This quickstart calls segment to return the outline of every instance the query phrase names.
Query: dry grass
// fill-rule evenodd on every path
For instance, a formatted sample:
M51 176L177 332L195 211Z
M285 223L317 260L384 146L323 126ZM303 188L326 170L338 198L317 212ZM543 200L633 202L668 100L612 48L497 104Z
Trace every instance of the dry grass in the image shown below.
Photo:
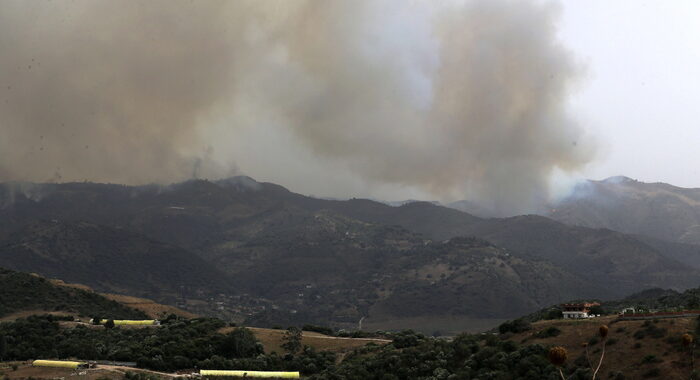
M155 319L164 316L162 315L174 314L186 318L194 318L198 317L197 315L180 309L176 307L157 303L153 300L117 294L103 293L97 293L108 299L113 300L127 306L144 312L150 317ZM48 279L51 283L57 286L62 286L80 289L85 291L94 292L93 289L86 285L71 283L67 283L58 279ZM39 277L39 275L33 274Z
M80 284L68 283L58 279L49 279L49 283L50 282L54 285L67 287L79 289L91 292L94 292L93 289L88 286ZM32 274L38 277L42 277L41 276L34 274Z
M31 378L38 379L64 379L89 380L106 379L119 380L123 379L126 372L138 372L156 375L164 379L180 377L182 374L174 373L166 373L137 368L103 365L98 365L97 368L87 369L77 369L38 367L33 367L30 362L15 362L13 363L0 363L0 379L4 374L10 380ZM11 368L11 364L18 364L18 368L15 372Z
M695 331L696 318L659 319L656 323L649 321L655 328L668 330L665 336L656 338L648 334L640 340L634 337L635 332L646 329L643 325L645 321L615 321L615 317L603 317L578 321L564 320L534 322L532 331L514 335L508 338L518 343L539 343L545 345L555 345L565 347L569 353L569 364L585 353L585 348L581 345L598 336L598 329L601 324L607 324L610 328L608 338L609 342L614 340L614 344L609 344L606 349L605 359L601 368L599 377L605 379L612 372L622 372L626 379L643 379L645 374L654 368L658 368L661 374L657 379L686 379L690 377L689 352L681 346L680 338L684 333ZM562 331L559 336L547 338L535 338L534 334L553 325ZM601 343L588 345L592 360L596 363L600 355ZM651 358L655 358L644 364L644 358ZM669 337L676 340L669 342Z
M126 306L145 312L150 317L155 319L160 318L165 315L174 314L186 318L196 318L197 315L180 309L176 307L167 305L159 304L149 299L127 296L123 295L102 293L102 296L120 303Z
M314 332L303 331L302 345L306 345L320 351L329 351L339 353L350 351L356 348L362 347L370 343L380 344L385 344L390 343L390 340L370 338L346 338L329 336ZM259 328L249 328L263 345L266 353L270 353L275 352L280 354L286 352L281 347L286 330L267 329ZM219 330L220 333L227 333L235 329L233 326Z
M1 369L0 372L3 372L7 378L12 380L17 379L24 379L28 378L41 379L56 379L95 380L99 378L104 379L106 378L116 380L124 378L123 374L103 369L92 369L88 370L82 369L78 370L62 368L32 367L30 362L20 363L18 370L14 371L10 368Z

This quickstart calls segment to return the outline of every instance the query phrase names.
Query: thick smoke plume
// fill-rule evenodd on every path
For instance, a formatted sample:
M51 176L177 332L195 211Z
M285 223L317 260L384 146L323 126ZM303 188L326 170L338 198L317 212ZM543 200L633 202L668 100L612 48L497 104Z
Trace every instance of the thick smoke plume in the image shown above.
M556 40L557 4L511 0L481 0L458 2L427 2L396 0L170 1L64 1L33 2L8 0L0 2L0 180L60 181L85 180L130 183L165 182L197 177L226 176L240 171L280 182L296 190L350 197L358 188L403 190L445 200L468 198L501 213L534 211L548 197L548 181L554 170L573 171L590 161L592 150L579 128L565 115L565 101L577 71L569 54Z

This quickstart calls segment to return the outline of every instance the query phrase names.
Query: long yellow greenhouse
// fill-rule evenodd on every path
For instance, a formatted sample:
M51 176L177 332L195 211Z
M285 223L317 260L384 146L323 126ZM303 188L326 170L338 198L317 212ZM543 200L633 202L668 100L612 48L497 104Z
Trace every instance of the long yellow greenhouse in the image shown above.
M74 369L83 368L87 368L87 363L75 361L63 361L41 360L35 360L32 364L33 366L42 367L68 368Z
M115 326L122 325L157 325L159 321L155 320L113 320ZM105 319L102 319L99 323L104 325L109 320Z
M299 378L300 376L299 372L285 372L263 371L254 371L232 370L200 370L200 376L213 376L236 377L268 378Z

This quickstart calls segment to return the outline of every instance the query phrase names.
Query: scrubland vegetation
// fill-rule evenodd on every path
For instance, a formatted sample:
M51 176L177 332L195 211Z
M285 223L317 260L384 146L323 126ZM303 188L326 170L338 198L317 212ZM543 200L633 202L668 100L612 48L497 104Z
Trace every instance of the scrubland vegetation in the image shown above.
M173 316L163 321L163 325L157 328L132 328L79 325L72 327L62 325L56 316L44 315L18 319L13 322L0 323L0 340L6 343L0 349L3 361L44 358L94 360L135 361L140 368L169 372L181 370L243 368L251 370L284 370L301 371L304 376L317 379L561 379L560 368L567 379L591 379L593 368L585 357L590 354L596 366L605 344L610 356L605 359L598 379L632 379L620 361L621 354L636 358L635 365L642 366L647 376L654 376L670 363L669 355L673 355L681 372L690 374L690 347L693 335L680 335L679 331L686 331L697 322L677 326L669 321L662 323L634 321L635 325L611 327L609 336L602 340L595 331L586 343L587 354L572 347L581 343L571 336L586 331L587 326L564 321L529 324L516 323L518 334L507 328L503 333L461 334L449 340L429 337L410 331L385 334L393 342L385 345L370 343L341 356L331 352L320 352L299 343L299 330L291 329L285 336L287 353L266 353L251 330L244 328L227 328L224 322L211 318L181 319ZM649 353L632 345L633 341L646 346L662 343L674 350L671 354ZM568 355L562 363L553 363L549 355L553 347L562 347ZM614 361L617 365L606 365L608 360Z
M41 277L0 268L0 317L6 316L16 312L31 310L47 312L67 312L85 316L90 316L94 314L109 315L115 318L132 319L146 319L147 315L140 311L125 306L117 302L109 300L93 292L72 287L54 285L48 280Z

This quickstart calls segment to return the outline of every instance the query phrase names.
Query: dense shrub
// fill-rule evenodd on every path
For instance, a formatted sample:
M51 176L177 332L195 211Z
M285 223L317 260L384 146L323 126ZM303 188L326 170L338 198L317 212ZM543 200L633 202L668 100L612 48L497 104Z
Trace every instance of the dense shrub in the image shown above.
M554 319L562 319L563 317L563 311L557 308L553 308L553 309L548 310L545 315L545 319L551 320Z
M658 368L653 368L651 369L645 373L643 375L644 378L648 378L659 377L661 374L661 370Z
M545 338L554 337L560 335L561 331L561 330L554 326L551 326L547 328L538 332L535 336L535 337L540 338Z
M650 355L646 355L641 361L642 364L657 363L661 362L663 361L655 356L656 355L648 354Z
M255 357L256 356L263 353L263 347L256 339L252 332L248 329L244 328L237 328L221 339L218 347L217 352L227 358Z
M512 321L505 322L499 326L498 330L502 334L509 332L515 333L519 333L531 330L531 325L527 320L520 318Z
M539 344L519 347L508 341L495 340L495 345L483 347L485 336L477 336L464 334L457 337L451 342L438 339L426 339L417 346L398 350L390 346L378 347L365 351L360 350L350 356L340 365L332 367L310 378L315 379L449 379L518 379L527 380L554 379L558 378L558 372L546 359L547 349Z
M323 334L331 336L335 335L335 333L333 329L329 327L319 326L309 324L305 324L302 328L303 331L317 332Z
M647 321L641 326L645 328L636 331L632 336L636 339L642 339L648 336L655 339L659 339L665 337L668 332L666 328L660 328L653 324Z
M248 329L238 328L225 335L216 332L227 324L217 319L201 318L189 320L179 320L157 328L132 328L94 329L80 326L72 329L62 329L50 316L34 316L12 322L0 323L0 335L6 336L8 344L6 360L24 360L46 358L93 360L136 361L139 367L162 371L197 368L210 369L235 368L247 368L253 370L301 370L310 375L327 368L335 363L335 355L331 353L318 353L305 347L295 358L286 358L275 355L265 355L260 344Z
M417 333L412 330L405 330L398 333L393 334L390 336L393 340L393 346L397 348L403 348L412 347L416 346L425 340L425 336L423 334Z

